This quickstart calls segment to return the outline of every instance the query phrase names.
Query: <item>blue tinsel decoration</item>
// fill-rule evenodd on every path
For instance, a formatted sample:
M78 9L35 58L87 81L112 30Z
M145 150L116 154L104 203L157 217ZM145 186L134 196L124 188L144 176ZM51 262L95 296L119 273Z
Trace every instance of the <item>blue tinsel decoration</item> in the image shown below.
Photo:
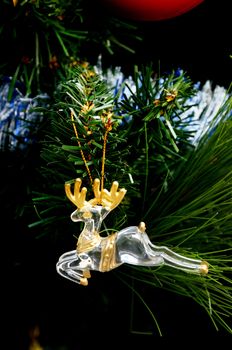
M36 141L36 133L43 119L43 113L33 109L36 107L48 107L49 97L46 93L40 94L34 97L28 97L23 94L23 84L16 82L13 87L13 91L11 92L12 77L9 77L4 78L0 87L0 150L3 151L8 150L12 151L19 150L23 151Z

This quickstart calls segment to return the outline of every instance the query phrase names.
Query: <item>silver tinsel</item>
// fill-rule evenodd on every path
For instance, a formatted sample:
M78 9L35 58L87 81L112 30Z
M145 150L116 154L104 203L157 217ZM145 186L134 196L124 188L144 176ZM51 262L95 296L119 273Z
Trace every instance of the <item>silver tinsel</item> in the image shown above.
M196 146L203 135L209 130L211 122L214 120L214 126L215 124L215 119L220 108L228 97L227 91L224 87L216 85L214 89L211 81L207 80L204 84L198 82L194 85L197 91L195 95L187 100L183 107L188 107L187 110L178 114L178 118L184 121L185 128L192 132L191 133L190 141ZM131 76L127 77L126 78L122 71L120 66L113 69L109 68L107 70L103 71L101 63L101 59L100 57L98 63L95 68L96 72L102 76L112 90L119 101L125 98L126 95L127 99L131 94L136 92L136 84ZM161 91L163 87L164 79L160 77L159 81L160 91ZM126 116L126 121L130 120L131 117ZM159 98L158 94L155 98ZM173 120L175 120L174 116Z
M25 150L31 144L35 142L36 138L36 133L43 119L43 113L34 110L35 107L44 107L48 105L49 97L47 94L40 94L34 97L25 96L21 91L21 85L18 83L15 84L12 96L9 101L9 93L11 86L12 79L7 77L0 87L0 150L8 150L12 151L17 150Z

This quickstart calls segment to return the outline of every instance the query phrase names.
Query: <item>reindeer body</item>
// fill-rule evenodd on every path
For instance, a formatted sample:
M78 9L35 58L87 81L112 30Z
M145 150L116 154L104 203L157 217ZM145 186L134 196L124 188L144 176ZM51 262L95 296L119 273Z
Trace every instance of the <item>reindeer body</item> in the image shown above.
M90 271L93 270L103 272L109 271L119 266L123 263L142 266L154 266L167 265L189 272L201 274L206 274L208 271L208 263L200 260L188 258L178 254L163 246L159 247L152 244L145 230L145 225L142 221L138 226L132 226L128 227L104 237L100 236L100 230L102 222L105 218L121 201L126 193L125 189L118 190L118 183L114 182L111 188L110 192L106 190L100 190L100 181L95 178L93 189L95 196L91 201L85 201L87 189L81 187L81 180L77 178L74 187L74 195L71 191L71 184L66 184L65 188L67 196L79 208L71 214L71 219L75 222L80 221L84 221L84 227L78 238L76 250L64 253L59 259L56 266L58 273L64 277L83 285L88 285L88 280L91 276Z

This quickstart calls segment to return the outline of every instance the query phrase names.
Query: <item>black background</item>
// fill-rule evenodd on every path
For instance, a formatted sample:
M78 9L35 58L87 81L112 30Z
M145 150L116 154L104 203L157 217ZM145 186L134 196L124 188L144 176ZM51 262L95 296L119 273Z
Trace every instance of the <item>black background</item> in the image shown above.
M225 0L219 1L206 0L191 10L180 16L160 21L132 21L131 23L136 25L143 39L142 41L136 44L136 52L134 56L121 52L113 57L109 57L107 64L121 65L125 70L131 71L132 64L138 64L151 63L162 72L169 71L172 69L181 68L188 72L191 78L194 80L203 82L208 79L217 84L227 86L231 83L231 59L230 57L232 49L231 38L231 17L230 2ZM125 17L121 16L121 20Z
M109 348L116 344L124 349L125 336L131 347L142 341L143 346L160 346L166 342L170 347L177 338L180 346L187 346L202 339L220 339L220 343L229 334L223 330L217 332L204 311L192 301L162 290L149 290L144 285L141 289L148 303L154 311L164 336L162 341L149 314L135 297L133 324L131 329L131 304L132 292L115 276L114 272L105 274L95 273L88 287L82 287L60 277L54 269L59 253L56 249L56 242L49 239L35 240L27 226L27 218L14 220L14 208L27 197L27 181L33 177L33 158L20 159L16 154L1 154L1 181L2 225L1 230L3 242L2 247L2 273L7 273L7 278L1 289L6 293L2 299L2 321L6 329L7 345L5 349L28 350L28 330L35 325L39 325L41 332L40 340L42 345L46 345L48 349L60 349L62 344L73 350L88 348L93 345L98 348ZM113 57L107 55L104 59L104 64L121 66L126 73L131 73L133 64L144 64L152 62L164 72L179 67L187 71L194 80L203 82L209 79L215 84L229 86L231 79L231 39L229 1L220 1L214 2L209 0L204 2L192 11L173 19L156 22L136 22L143 37L143 41L137 44L135 55L117 52ZM150 335L137 335L135 331L149 332ZM187 335L187 342L183 339Z

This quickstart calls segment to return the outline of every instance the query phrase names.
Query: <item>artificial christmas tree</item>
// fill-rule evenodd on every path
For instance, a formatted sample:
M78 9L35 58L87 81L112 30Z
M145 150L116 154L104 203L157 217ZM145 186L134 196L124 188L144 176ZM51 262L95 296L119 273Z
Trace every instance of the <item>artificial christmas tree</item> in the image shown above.
M184 17L161 23L142 23L126 21L102 11L101 5L87 1L72 2L34 1L14 2L6 1L1 5L7 17L2 18L1 43L11 42L16 55L6 51L1 59L1 137L3 222L13 234L4 238L4 243L11 251L9 262L9 293L17 289L17 297L12 299L8 312L11 319L9 329L14 335L18 348L29 348L29 344L54 349L71 349L82 348L91 332L93 345L103 332L121 339L125 335L136 342L139 333L147 343L149 336L190 334L231 334L231 236L230 232L231 208L231 157L230 152L231 98L227 71L219 77L209 69L204 73L204 58L188 66L190 52L183 44L178 46L178 54L171 53L164 30L175 25L177 33L182 28ZM152 27L164 34L159 42L160 55L151 50L151 36L145 36ZM100 263L86 288L73 282L83 279L84 284L95 261ZM93 231L89 229L100 211L111 212ZM199 273L186 273L186 262L197 263ZM148 261L148 249L155 246L155 265ZM129 45L122 33L126 28L133 40ZM194 22L200 13L196 8L193 13L186 14L188 21L192 15ZM90 194L93 188L94 199L81 189L80 181ZM123 243L115 244L116 233L121 234ZM229 59L227 52L221 51L222 61ZM123 257L128 264L120 266L119 257ZM120 192L124 197L119 206L117 199ZM61 278L56 272L56 263L58 272L72 281ZM40 334L39 342L29 335ZM81 271L77 254L82 254ZM206 1L199 9L208 10ZM77 209L70 220L74 203ZM170 58L161 59L170 50ZM183 63L184 69L176 65L176 61ZM176 268L165 266L162 259ZM129 265L134 258L138 265ZM76 180L75 190L71 187Z

